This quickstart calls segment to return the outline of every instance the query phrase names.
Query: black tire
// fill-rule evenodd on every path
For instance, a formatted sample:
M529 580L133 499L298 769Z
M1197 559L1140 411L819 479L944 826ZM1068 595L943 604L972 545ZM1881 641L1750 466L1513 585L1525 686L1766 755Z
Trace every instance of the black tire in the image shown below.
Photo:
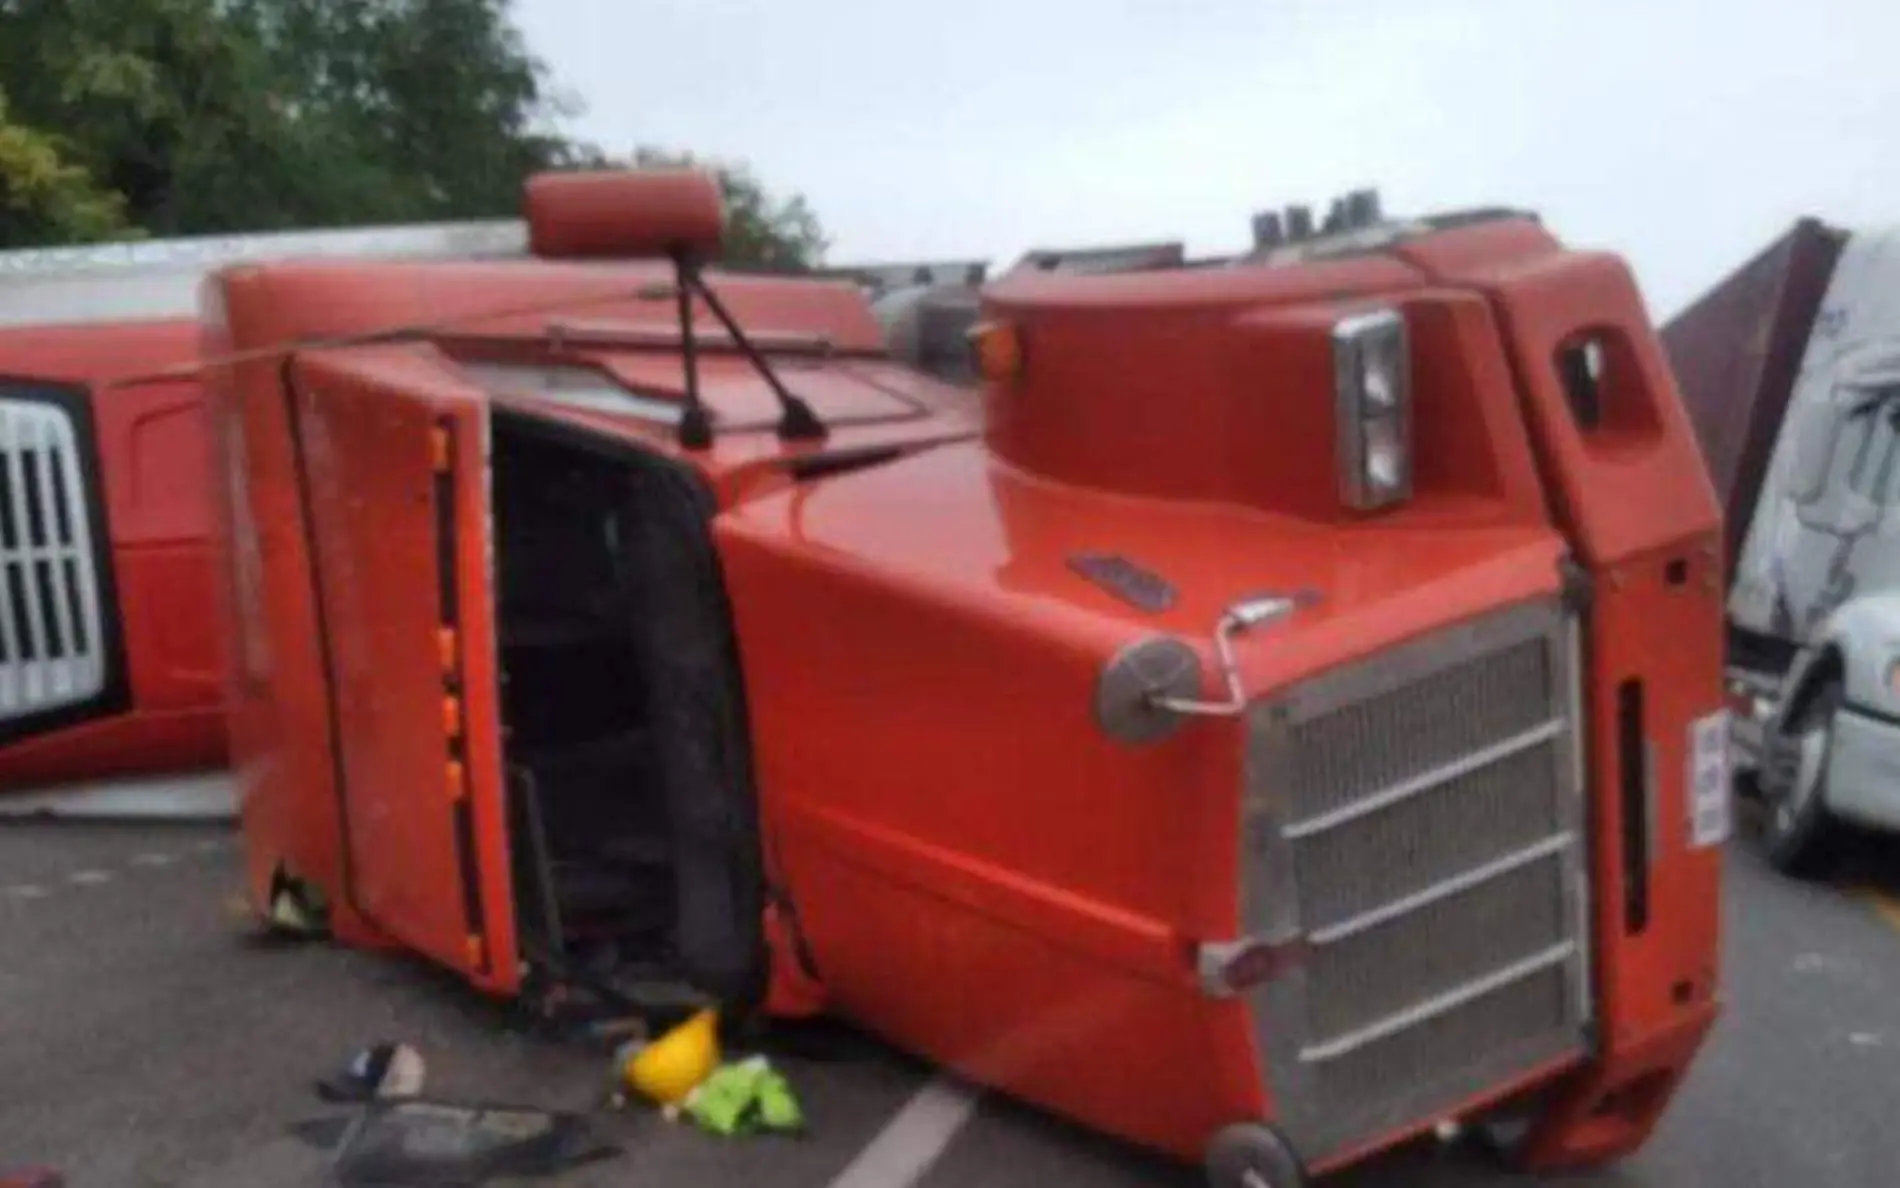
M1275 1130L1263 1123L1236 1123L1223 1128L1207 1146L1205 1166L1209 1188L1307 1188L1309 1181L1297 1156Z
M1765 856L1776 869L1792 877L1813 878L1825 875L1837 857L1842 828L1825 806L1824 793L1831 756L1834 724L1844 697L1838 679L1828 679L1786 723L1774 723L1768 745L1770 752L1760 774L1764 808L1762 834Z

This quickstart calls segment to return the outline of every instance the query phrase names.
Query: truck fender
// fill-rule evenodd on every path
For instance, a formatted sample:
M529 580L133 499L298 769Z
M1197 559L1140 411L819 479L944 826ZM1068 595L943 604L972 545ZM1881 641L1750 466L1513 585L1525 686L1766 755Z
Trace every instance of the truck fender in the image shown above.
M1804 648L1797 656L1784 676L1776 701L1775 711L1768 722L1768 738L1785 733L1792 724L1798 723L1812 698L1831 681L1840 679L1845 664L1838 644L1830 641Z
M1900 700L1888 685L1887 670L1900 655L1900 595L1882 592L1848 600L1829 615L1790 668L1784 683L1777 723L1798 721L1806 702L1829 678L1839 680L1847 703L1887 716L1900 715Z

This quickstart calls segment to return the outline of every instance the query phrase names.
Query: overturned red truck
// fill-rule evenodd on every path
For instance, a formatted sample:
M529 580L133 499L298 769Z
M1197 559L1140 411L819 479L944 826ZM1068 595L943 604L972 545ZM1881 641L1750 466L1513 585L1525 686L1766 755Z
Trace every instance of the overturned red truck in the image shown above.
M1567 251L1527 217L1443 218L1360 229L1348 251L1293 251L1282 264L1096 276L1019 275L987 290L974 344L987 383L973 396L894 365L859 292L835 281L730 276L705 268L722 231L717 191L697 173L544 176L530 185L530 228L538 256L648 258L644 263L266 265L225 271L206 311L227 363L210 370L230 498L232 724L253 903L286 919L321 914L342 941L414 949L497 995L712 996L736 1012L837 1012L969 1076L1126 1139L1209 1163L1219 1184L1290 1185L1451 1120L1489 1124L1534 1168L1613 1160L1644 1141L1717 1014L1718 845L1723 835L1720 516L1629 272L1614 258Z

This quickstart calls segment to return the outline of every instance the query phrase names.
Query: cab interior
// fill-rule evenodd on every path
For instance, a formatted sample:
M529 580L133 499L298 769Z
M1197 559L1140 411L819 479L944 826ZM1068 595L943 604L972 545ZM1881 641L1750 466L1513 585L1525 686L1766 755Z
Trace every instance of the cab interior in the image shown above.
M744 1002L761 984L761 884L757 825L730 617L709 532L712 499L694 473L656 454L555 422L497 410L493 417L492 483L503 738L518 934L529 967L555 984L591 989L617 1005L707 997Z

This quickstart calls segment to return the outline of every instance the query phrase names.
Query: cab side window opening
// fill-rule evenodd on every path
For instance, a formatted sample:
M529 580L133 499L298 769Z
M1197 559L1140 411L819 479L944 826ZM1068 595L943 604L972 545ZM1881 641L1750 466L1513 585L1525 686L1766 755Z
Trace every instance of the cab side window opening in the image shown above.
M1900 405L1892 398L1900 393L1885 391L1865 395L1856 404L1827 406L1804 430L1798 445L1800 472L1791 492L1798 503L1811 505L1822 502L1837 487L1874 504L1888 504L1900 497L1896 485L1896 464L1900 462Z
M1587 432L1597 430L1603 422L1603 404L1602 381L1604 360L1601 342L1593 337L1566 345L1558 351L1558 367L1573 417L1580 428Z
M1585 328L1572 334L1559 345L1552 361L1572 418L1586 444L1601 448L1640 446L1658 437L1662 431L1655 393L1645 379L1636 349L1623 329L1613 326Z
M512 855L524 955L562 980L577 979L631 1000L692 990L730 999L742 997L756 976L758 903L756 820L742 740L729 737L740 697L725 608L703 506L665 461L615 456L534 427L529 419L497 416L495 424L493 474L503 725Z
M1886 458L1893 431L1886 417L1880 415L1876 408L1855 414L1853 422L1859 431L1851 465L1847 475L1848 489L1870 499L1877 498L1887 466Z
M1900 454L1900 405L1894 398L1900 395L1900 391L1888 389L1877 394L1878 404L1871 415L1872 421L1869 434L1869 452L1873 460L1862 482L1855 489L1873 503L1890 504L1900 497L1900 492L1895 489L1896 456Z
M1863 437L1854 410L1830 403L1817 409L1802 427L1797 442L1797 473L1790 493L1797 503L1812 504L1821 501L1833 484L1830 480L1838 473L1850 466Z

